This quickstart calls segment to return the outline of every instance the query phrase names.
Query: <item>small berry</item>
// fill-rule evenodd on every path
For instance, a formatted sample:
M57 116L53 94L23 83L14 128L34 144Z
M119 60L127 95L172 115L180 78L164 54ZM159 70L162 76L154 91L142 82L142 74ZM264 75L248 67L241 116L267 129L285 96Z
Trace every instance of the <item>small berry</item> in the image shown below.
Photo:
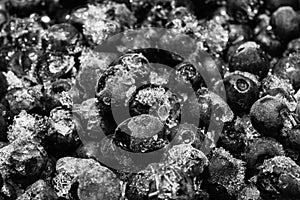
M239 46L231 57L229 63L229 68L231 72L238 70L244 72L248 72L258 76L260 80L261 79L267 76L268 72L270 68L270 62L266 54L261 48L259 45L254 42L248 42L244 43Z
M271 25L273 28L276 35L280 39L284 42L288 42L291 40L300 36L300 32L299 15L292 7L286 6L278 8L272 15L271 20Z
M252 74L246 73L239 73L235 72L237 73L232 73L224 77L224 85L226 90L226 94L227 102L230 107L236 115L242 115L243 113L247 113L250 111L251 107L254 103L259 97L259 91L258 82Z
M286 114L288 114L288 112L287 105L282 101L279 98L268 95L264 97L255 102L252 107L250 112L251 122L254 128L260 133L266 136L277 137L284 126L284 123L286 119Z

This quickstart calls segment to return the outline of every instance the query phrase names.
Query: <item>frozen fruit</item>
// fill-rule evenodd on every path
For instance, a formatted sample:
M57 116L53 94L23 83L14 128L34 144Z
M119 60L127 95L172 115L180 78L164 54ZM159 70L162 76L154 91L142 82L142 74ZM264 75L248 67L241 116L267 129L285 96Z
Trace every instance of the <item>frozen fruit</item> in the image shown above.
M280 98L268 95L264 97L255 102L252 107L250 112L251 122L256 130L260 133L266 136L277 137L283 127L287 125L290 126L295 126L296 124L285 102L281 100L280 99Z
M144 199L155 199L159 200L166 199L170 200L183 199L193 199L194 195L195 196L192 184L192 180L183 173L183 172L176 168L171 166L156 163L152 163L154 164L149 165L145 170L141 171L132 177L132 179L128 182L126 190L126 197L133 200Z
M67 109L65 109L61 107L57 107L50 112L49 121L49 128L47 132L45 140L46 142L47 150L57 157L60 157L76 150L80 143L80 140L77 131L75 122L71 111Z
M284 42L288 42L293 39L299 37L300 26L299 21L299 16L298 14L292 7L288 6L282 6L277 9L272 15L271 20L271 25L273 28L276 35Z
M257 79L252 74L244 72L244 73L235 71L237 72L226 74L224 80L224 83L226 94L227 102L230 107L235 114L240 116L246 113L246 114L250 111L251 107L254 103L259 97L259 87Z
M230 153L226 151L222 148L217 148L212 151L210 156L209 157L209 163L208 170L209 176L208 180L210 183L219 185L224 187L229 195L232 196L236 195L236 192L240 190L243 187L245 179L245 165L246 163L241 160L232 157Z
M244 72L248 72L258 76L260 80L261 79L267 76L268 73L270 68L270 63L269 59L266 54L257 43L253 42L249 41L251 42L246 42L240 45L232 55L229 61L229 68L231 72L238 70Z
M179 144L181 145L176 145L167 151L162 160L167 164L172 166L176 166L177 168L182 169L184 173L193 178L194 177L198 177L203 173L204 169L204 168L208 166L208 160L206 156L200 150L196 149L189 144Z
M72 193L76 192L79 200L93 199L94 200L99 199L103 199L118 200L121 198L122 194L121 182L113 172L107 168L102 166L98 166L93 168L86 171L78 176L72 186L76 188L76 190Z
M92 159L84 159L69 157L65 157L60 159L59 159L56 164L56 173L52 181L52 183L56 192L58 196L59 197L63 197L67 199L70 199L70 190L72 185L76 180L77 177L83 173L93 168L97 167L101 167L99 163L96 161Z
M276 141L272 139L264 138L257 138L247 144L246 149L245 147L244 157L247 163L247 167L250 169L254 169L260 165L264 162L264 160L277 156L282 156L286 155L281 144Z
M17 183L20 184L24 187L26 187L34 182L38 180L44 169L48 159L48 155L42 146L38 142L27 139L18 139L6 146L0 149L1 158L0 161L0 169L3 177L8 178Z
M257 180L257 188L261 191L261 195L263 199L285 199L283 198L289 199L298 198L300 193L299 186L300 185L299 178L300 168L291 158L283 156L278 156L273 158L266 160L263 164L259 169L260 171Z

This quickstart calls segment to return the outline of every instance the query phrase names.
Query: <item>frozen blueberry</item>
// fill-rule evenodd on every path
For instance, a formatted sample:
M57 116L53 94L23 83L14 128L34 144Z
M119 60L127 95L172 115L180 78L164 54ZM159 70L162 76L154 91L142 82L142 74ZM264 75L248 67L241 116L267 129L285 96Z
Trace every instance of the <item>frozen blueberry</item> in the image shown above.
M95 92L97 83L99 78L104 72L112 61L115 55L110 53L100 53L96 51L89 48L85 48L82 52L79 58L80 62L79 73L78 71L77 79L76 79L80 87L83 91L83 99L87 99L95 97Z
M180 170L172 166L155 163L149 165L145 170L141 171L134 176L129 181L127 185L126 192L126 197L131 200L148 199L155 199L159 200L166 199L172 200L181 199L193 199L195 194L193 189L192 180L188 177Z
M264 199L293 199L298 197L300 193L299 186L300 184L298 176L300 172L300 168L291 158L283 156L278 156L273 158L266 160L260 168L260 172L259 172L256 185L261 192L261 197Z
M28 114L25 110L22 110L18 115L14 117L13 124L8 127L7 137L8 141L12 142L16 140L17 139L30 139L34 140L43 144L47 130L48 130L48 118L37 115L32 115Z
M280 39L284 42L288 42L293 39L299 37L300 33L299 15L298 14L292 7L286 6L284 6L279 8L272 14L271 21L271 25L273 28L276 35Z
M41 99L43 95L42 92L42 86L40 85L35 85L37 86L29 87L20 87L9 89L8 93L6 95L6 99L8 100L11 113L15 115L19 114L22 110L24 110L30 113L39 113L42 111L41 107L42 109Z
M101 165L96 161L92 159L84 159L69 157L66 157L59 159L56 164L56 172L55 176L52 181L52 183L56 192L58 196L59 197L63 197L67 199L70 199L70 190L72 185L76 180L77 177L83 173L87 171L96 167L101 167Z
M216 185L212 187L216 187L218 185L225 188L224 195L235 196L237 191L238 191L243 187L245 179L245 163L241 160L232 157L230 153L226 151L222 148L217 148L211 152L209 158L208 174L209 173L208 183ZM215 198L219 195L222 196L222 193L218 194L214 193L216 194L212 194ZM210 193L212 190L208 187L208 192Z
M162 148L167 145L172 138L171 133L172 133L168 128L164 127L164 125L160 120L160 119L151 115L142 114L128 119L121 123L117 128L114 135L114 142L125 150L138 153L151 152Z
M291 129L287 131L286 130L286 135L284 136L285 140L285 142L284 143L289 147L298 151L299 153L300 151L300 145L299 147L300 141L300 137L299 132L300 134L300 129L296 128L292 129Z
M248 170L249 169L254 169L259 166L264 162L264 160L277 156L282 156L286 155L281 144L276 141L272 139L264 138L257 138L247 144L244 154L244 157L247 163Z
M163 160L166 164L174 166L183 170L184 173L193 178L194 177L198 177L203 173L204 169L204 168L208 166L208 160L206 156L200 150L196 149L189 144L183 144L179 145L176 145L169 149L165 155L164 154Z
M185 144L190 144L195 148L199 150L201 150L205 145L205 139L207 139L207 135L206 135L204 130L199 128L196 126L192 124L185 123L181 123L176 129L176 133L173 139L172 140L172 144L176 145Z
M224 79L224 84L226 92L226 96L228 104L233 111L236 115L242 115L243 113L247 113L250 111L251 107L254 103L259 97L259 91L258 82L255 77L251 74L247 73L246 73L237 72L226 75Z
M47 154L43 147L35 141L27 139L18 139L6 146L0 149L1 158L0 163L1 173L5 179L9 178L23 187L26 187L34 182L38 180L42 173L45 168L48 158Z
M77 177L75 183L74 182L72 186L76 188L75 192L76 192L79 200L94 199L103 199L118 200L121 198L122 194L121 182L113 172L107 168L102 166L98 166L93 168L86 171Z
M75 57L71 55L63 54L60 52L56 52L54 53L47 53L42 56L38 63L37 70L38 77L40 82L43 83L51 82L55 81L59 78L68 76L68 73L72 71L75 67L76 62L75 61Z
M284 126L285 119L286 121L287 119L286 114L288 115L289 111L286 104L277 97L274 97L268 95L264 97L255 102L252 107L250 112L251 122L252 123L254 128L260 133L266 136L277 137L280 131Z
M65 109L61 107L57 107L51 111L49 118L49 128L45 138L46 142L47 150L52 154L57 157L60 157L64 155L68 155L71 151L71 153L75 151L76 149L80 144L80 140L77 132L77 128L71 111L67 109Z
M125 4L120 4L113 2L109 1L101 4L94 4L96 5L89 4L85 7L81 7L74 10L71 14L71 21L82 24L83 26L83 35L88 39L94 44L100 44L104 41L110 36L119 32L121 28L127 26L131 26L135 22L135 18L131 12L126 6Z
M251 184L246 186L239 192L237 199L238 200L262 200L261 195L260 197L260 192L257 188L257 187Z
M254 42L248 42L244 43L239 46L231 57L229 61L229 68L231 72L238 70L244 72L248 72L258 76L260 80L261 79L267 76L268 73L270 68L270 63L269 59L266 54L261 48L259 45Z
M196 97L192 96L189 100L191 104L187 106L190 112L190 115L196 119L199 119L199 127L208 127L210 123L214 123L218 124L228 122L233 120L234 115L228 104L218 95L213 92L212 92L205 88L200 88L196 93Z

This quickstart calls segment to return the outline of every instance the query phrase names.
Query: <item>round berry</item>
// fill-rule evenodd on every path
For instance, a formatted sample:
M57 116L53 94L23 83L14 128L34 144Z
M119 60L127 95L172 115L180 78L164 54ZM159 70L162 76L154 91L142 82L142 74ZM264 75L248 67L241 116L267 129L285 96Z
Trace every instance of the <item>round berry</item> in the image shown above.
M238 70L244 72L248 72L258 76L260 80L261 79L267 76L268 73L270 68L270 62L266 54L257 43L253 42L245 42L238 47L231 57L229 61L229 68L231 72Z
M279 8L272 14L271 21L271 25L273 28L276 35L280 39L285 42L289 42L291 40L300 36L300 31L299 16L297 12L291 7L287 6L284 6Z
M251 107L254 103L259 97L259 93L258 82L252 74L247 73L243 73L235 72L237 73L232 73L224 77L224 85L226 90L226 94L227 102L230 107L236 115L242 115L243 113L247 113L250 111Z
M266 136L277 137L281 129L283 128L284 124L284 120L282 116L285 112L287 110L287 106L279 99L275 97L268 95L264 97L255 102L252 107L250 112L251 122L254 128L260 133Z
M160 119L151 115L138 115L138 116L130 118L119 125L116 130L114 136L114 142L119 146L125 150L138 153L151 152L163 148L168 142L171 138L170 137L171 132L165 128L163 123L160 120Z

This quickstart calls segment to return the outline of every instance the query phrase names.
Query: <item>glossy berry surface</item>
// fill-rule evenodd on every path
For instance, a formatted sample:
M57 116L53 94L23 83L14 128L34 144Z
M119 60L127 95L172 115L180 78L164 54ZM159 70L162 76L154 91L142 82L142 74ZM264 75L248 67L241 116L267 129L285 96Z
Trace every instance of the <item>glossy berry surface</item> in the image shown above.
M259 97L259 89L257 79L256 81L252 74L246 73L231 73L233 74L228 74L224 79L224 84L226 92L228 105L230 106L234 113L238 115L243 113L247 113L249 112L251 107L254 103Z

